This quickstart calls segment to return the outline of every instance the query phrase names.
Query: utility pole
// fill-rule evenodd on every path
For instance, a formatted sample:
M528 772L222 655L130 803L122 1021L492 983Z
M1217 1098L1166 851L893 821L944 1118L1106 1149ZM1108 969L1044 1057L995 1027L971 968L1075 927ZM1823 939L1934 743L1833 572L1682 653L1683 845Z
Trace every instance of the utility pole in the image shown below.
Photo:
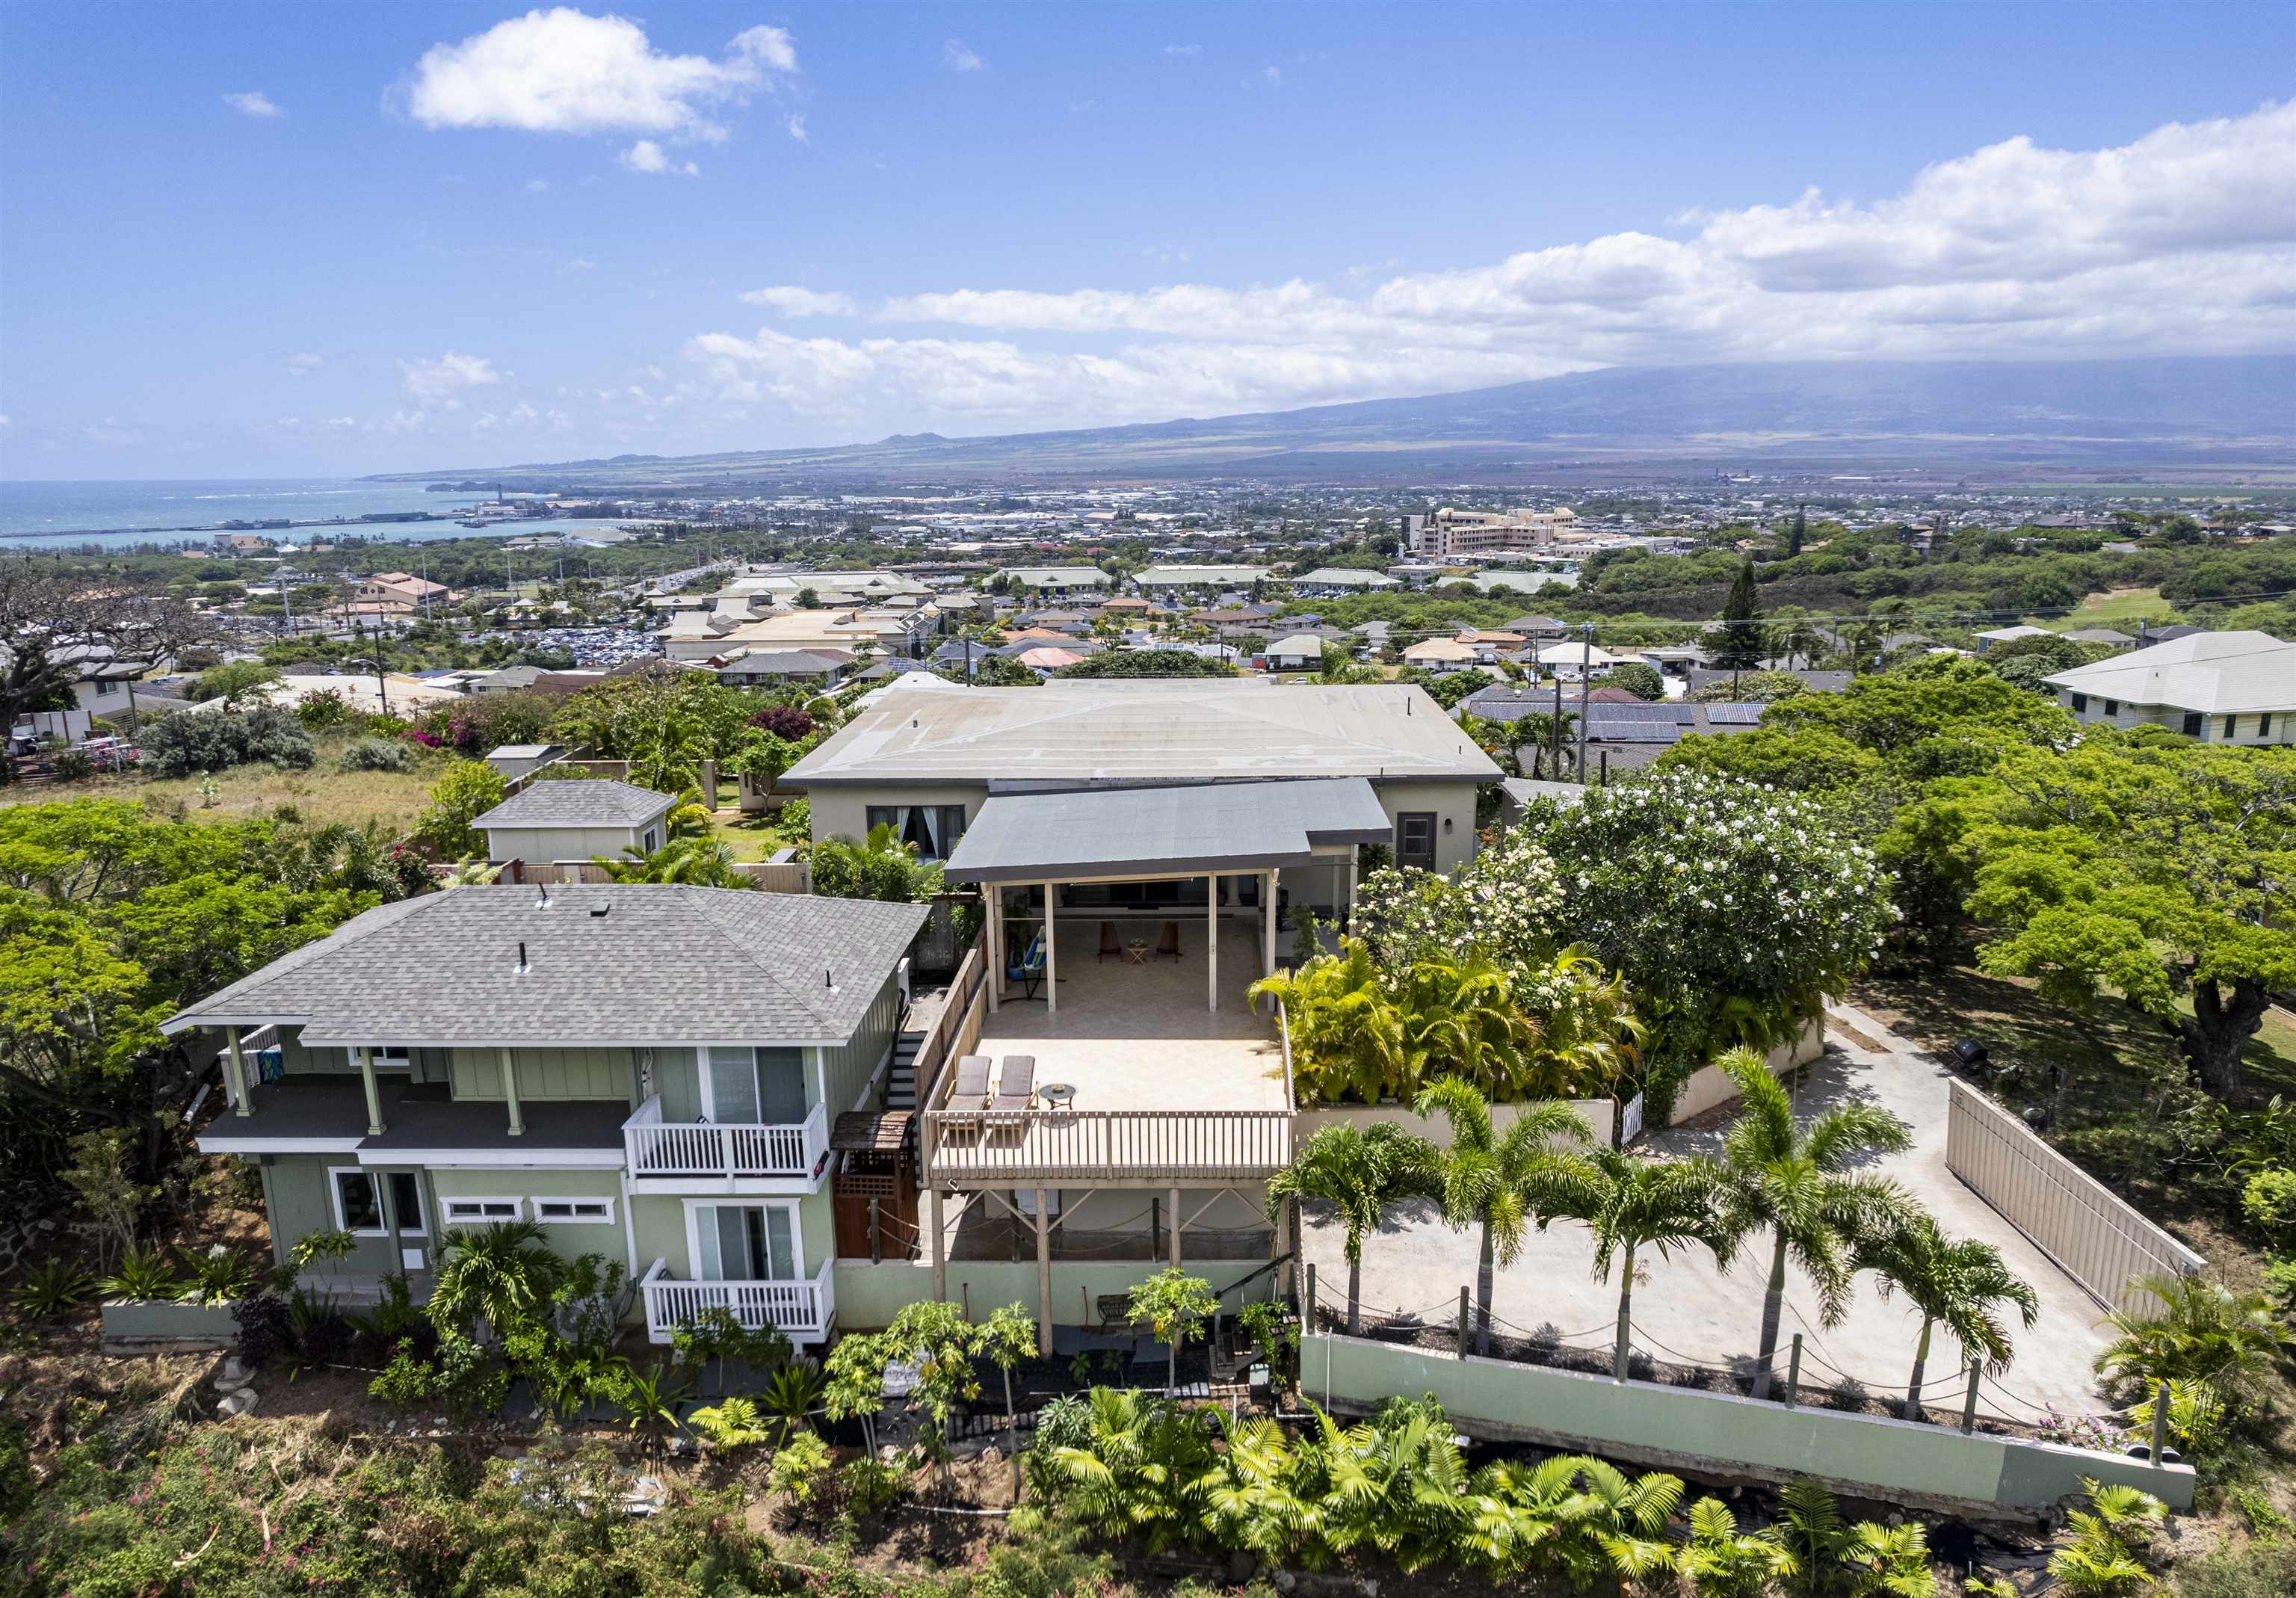
M1582 624L1582 655L1580 684L1581 688L1577 749L1575 778L1583 787L1585 783L1585 759L1591 676L1591 657L1594 648L1594 625L1588 622Z

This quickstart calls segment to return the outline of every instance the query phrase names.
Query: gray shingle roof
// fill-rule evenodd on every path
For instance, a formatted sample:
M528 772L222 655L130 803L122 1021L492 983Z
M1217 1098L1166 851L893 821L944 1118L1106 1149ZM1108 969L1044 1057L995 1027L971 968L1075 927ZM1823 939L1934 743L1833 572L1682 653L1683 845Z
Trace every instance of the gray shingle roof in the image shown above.
M487 1046L680 1043L841 1044L850 1037L928 914L924 906L685 886L616 884L554 886L545 909L534 887L462 888L381 906L172 1017L162 1029L273 1020L304 1026L303 1041L314 1045L382 1045Z
M615 780L538 780L472 821L476 828L624 826L639 826L664 814L674 803L672 797Z

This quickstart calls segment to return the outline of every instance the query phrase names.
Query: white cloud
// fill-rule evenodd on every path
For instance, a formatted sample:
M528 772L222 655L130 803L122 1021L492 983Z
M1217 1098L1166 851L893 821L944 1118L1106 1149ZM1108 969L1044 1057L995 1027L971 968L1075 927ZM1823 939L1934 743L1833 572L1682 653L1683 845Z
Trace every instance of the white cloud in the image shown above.
M797 286L775 286L744 291L737 297L744 303L770 307L789 316L850 316L857 314L857 304L850 296L839 292L824 292Z
M563 269L570 272L588 272L595 269L597 263L586 258L574 258L565 263Z
M842 340L710 333L688 343L711 395L736 403L767 398L828 420L868 415L910 429L939 422L1069 425L1461 388L1612 365L1792 358L2063 357L2286 349L2296 336L2296 105L2268 105L2247 116L2162 127L2116 150L2053 152L2018 138L1923 169L1897 195L1869 202L1821 197L1675 217L1673 233L1627 231L1452 269L1238 287L1185 282L1145 289L964 288L893 296L863 312L882 324L924 324L948 335ZM793 316L857 312L849 297L819 290L759 290L742 298Z
M317 425L325 429L339 430L347 430L354 429L358 425L355 418L347 415L322 419Z
M306 376L324 365L324 357L318 353L308 351L297 351L286 357L285 365L291 375L297 377Z
M805 116L801 113L791 112L785 119L786 129L791 138L800 143L809 142Z
M618 157L621 166L632 171L647 174L695 176L699 175L699 167L693 161L676 162L666 154L661 145L652 140L639 140Z
M1201 55L1203 47L1200 45L1188 44L1186 45L1168 45L1163 47L1162 53L1169 56L1192 58Z
M543 177L537 176L528 179L524 186L526 192L533 193L543 193L550 192L553 187L551 181Z
M399 364L406 395L421 406L455 408L461 403L461 396L471 389L498 383L503 379L489 359L450 350L436 359L401 360Z
M236 92L222 94L223 102L232 109L250 117L259 119L272 119L284 117L284 111L260 91Z
M407 108L416 121L430 128L506 127L545 133L637 132L717 140L726 133L709 115L718 105L738 103L798 70L791 36L781 28L752 27L730 40L722 59L658 52L639 23L614 15L594 17L566 6L504 20L457 44L435 45L420 58L406 92Z
M1272 86L1281 86L1284 78L1280 68L1271 65L1264 68L1261 75L1264 81Z
M988 64L985 59L962 40L951 38L945 41L943 51L944 65L951 71L962 73L984 70Z

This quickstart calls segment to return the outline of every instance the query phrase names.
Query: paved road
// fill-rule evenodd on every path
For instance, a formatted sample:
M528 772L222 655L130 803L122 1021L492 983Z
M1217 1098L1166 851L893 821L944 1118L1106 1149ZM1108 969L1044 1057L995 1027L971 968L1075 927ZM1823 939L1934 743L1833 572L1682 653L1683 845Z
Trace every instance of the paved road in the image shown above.
M1824 1058L1801 1073L1795 1092L1803 1115L1853 1098L1880 1104L1911 1125L1915 1142L1906 1152L1876 1160L1873 1167L1910 1187L1949 1234L1990 1240L2041 1297L2038 1325L2015 1332L2017 1356L1997 1395L1987 1385L1980 1407L2009 1419L2037 1419L2027 1402L2080 1414L2102 1410L2090 1364L2105 1342L2095 1302L1946 1168L1944 1151L1949 1071L1860 1013L1844 1008L1838 1019L1885 1047L1869 1050L1833 1028ZM1748 1250L1726 1274L1702 1249L1651 1261L1634 1299L1640 1347L1656 1343L1659 1358L1715 1364L1751 1356L1757 1348L1767 1250ZM1493 1313L1501 1321L1562 1336L1578 1347L1608 1348L1616 1313L1617 1287L1592 1280L1592 1245L1583 1225L1562 1221L1532 1234L1521 1258L1497 1276ZM1904 1390L1920 1323L1900 1299L1883 1299L1872 1275L1860 1275L1849 1315L1837 1327L1822 1327L1811 1283L1790 1264L1784 1332L1806 1332L1806 1363L1816 1380L1854 1377L1877 1396ZM1402 1206L1365 1250L1363 1296L1366 1313L1407 1310L1449 1320L1461 1286L1473 1283L1477 1237L1446 1228L1429 1205ZM1330 1303L1345 1292L1340 1229L1309 1214L1304 1243ZM1941 1330L1935 1335L1924 1389L1958 1408L1963 1356L1955 1340ZM1646 1138L1645 1152L1714 1152L1722 1135L1718 1117Z

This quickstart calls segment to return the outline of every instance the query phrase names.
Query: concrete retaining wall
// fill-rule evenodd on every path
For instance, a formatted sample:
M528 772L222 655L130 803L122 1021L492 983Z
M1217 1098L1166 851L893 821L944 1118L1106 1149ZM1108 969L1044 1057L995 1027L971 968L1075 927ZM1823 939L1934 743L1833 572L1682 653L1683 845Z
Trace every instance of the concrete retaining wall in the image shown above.
M1650 1467L1782 1480L1812 1475L1839 1492L1953 1513L2023 1519L2078 1493L2082 1477L2136 1486L2179 1511L2192 1507L2194 1483L2192 1469L2010 1438L1782 1404L1481 1358L1460 1358L1337 1335L1310 1339L1301 1356L1301 1391L1346 1414L1369 1414L1390 1395L1435 1393L1459 1428L1478 1438L1587 1451Z
M1730 1078L1716 1066L1709 1065L1690 1075L1678 1090L1669 1124L1677 1125L1738 1099L1739 1094ZM1764 1061L1775 1076L1811 1062L1822 1055L1824 1045L1823 1017L1813 1019L1797 1040L1770 1050Z
M1295 1149L1316 1131L1328 1125L1350 1124L1365 1128L1377 1122L1394 1121L1409 1132L1447 1145L1449 1139L1449 1124L1442 1116L1419 1117L1400 1104L1390 1106L1341 1106L1302 1109L1295 1114L1292 1125ZM1570 1106L1587 1125L1595 1146L1608 1146L1617 1107L1611 1099L1569 1101ZM1522 1106L1498 1103L1489 1108L1495 1133L1503 1135L1521 1112Z
M231 1304L199 1305L167 1300L108 1301L101 1306L102 1340L107 1347L175 1344L188 1347L226 1347L234 1342L238 1332Z

